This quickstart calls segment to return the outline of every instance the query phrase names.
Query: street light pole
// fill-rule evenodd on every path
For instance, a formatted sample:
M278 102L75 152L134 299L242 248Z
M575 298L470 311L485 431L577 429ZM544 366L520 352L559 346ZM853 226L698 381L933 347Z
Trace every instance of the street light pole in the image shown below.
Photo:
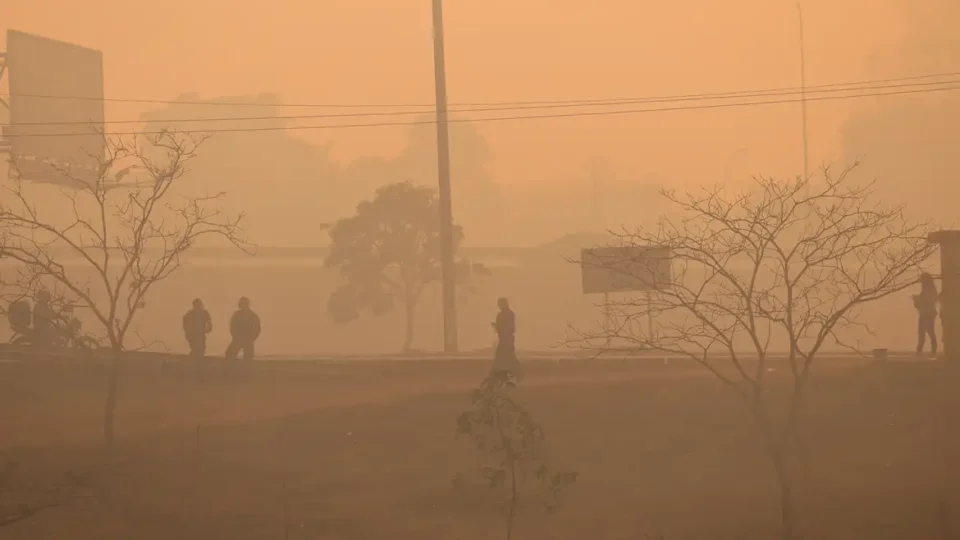
M456 353L458 348L456 301L455 267L453 239L453 226L450 175L449 141L446 88L442 0L432 0L433 8L434 51L438 171L440 214L441 254L444 338L444 352L448 354Z
M806 88L805 65L805 51L803 21L803 17L801 4L798 0L796 6L798 14L799 32L800 64L801 92L802 126L803 148L803 160L804 180L809 181L809 162L807 120L807 105Z

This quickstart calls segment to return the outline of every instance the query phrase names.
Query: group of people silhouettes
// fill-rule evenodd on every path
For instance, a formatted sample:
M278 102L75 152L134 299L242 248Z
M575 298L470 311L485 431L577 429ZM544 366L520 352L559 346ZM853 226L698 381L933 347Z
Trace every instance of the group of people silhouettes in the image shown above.
M231 318L229 326L231 341L225 352L226 360L235 360L241 352L245 361L252 360L254 355L254 345L261 332L261 324L259 316L251 309L248 297L240 297L238 307ZM498 343L495 353L493 370L508 371L520 377L520 365L515 348L515 335L516 327L515 316L506 298L500 298L498 302L499 312L495 321L491 323L498 337ZM192 357L199 360L206 356L206 337L214 330L212 318L200 298L193 299L192 308L182 317L182 328Z
M249 298L241 297L238 303L238 308L231 318L229 327L231 340L225 352L226 360L235 360L241 352L245 361L253 360L254 353L254 344L261 332L261 324L259 316L251 309ZM206 356L206 343L207 335L213 331L212 319L200 298L193 300L192 308L183 316L182 326L186 340L190 349L190 356L198 361Z
M12 302L8 309L8 318L11 328L15 333L28 336L31 343L36 346L49 346L57 337L58 328L57 323L64 319L52 305L53 300L51 294L48 290L42 289L36 294L34 307L30 305L29 301L24 298Z
M261 332L260 317L251 309L249 298L241 297L236 310L230 320L230 331L231 341L225 352L226 360L235 360L241 353L244 360L252 360L254 355L254 344ZM500 298L498 302L499 312L491 325L499 338L494 356L493 370L510 372L521 378L520 364L515 350L516 318L506 298ZM938 345L935 326L939 296L932 274L923 273L920 278L921 291L913 297L913 303L918 312L918 341L916 351L918 356L922 354L929 336L931 356L936 356ZM212 319L200 298L193 300L193 308L183 316L183 329L192 357L199 359L206 356L206 339L213 329Z
M19 300L11 304L7 314L14 332L31 332L35 344L44 344L54 340L55 322L59 317L51 305L51 294L42 289L36 296L36 304L32 310L26 301ZM936 329L937 307L940 297L933 276L925 272L920 275L920 292L912 296L914 306L918 313L918 337L916 352L918 357L922 355L929 337L931 357L936 357L938 348ZM248 362L254 358L254 345L261 332L261 322L259 317L251 308L248 297L240 297L238 308L231 317L229 327L231 340L224 355L227 360L236 360L240 354ZM494 356L493 370L510 372L521 379L521 366L515 350L516 318L506 298L498 298L499 313L491 324L498 338ZM205 357L207 336L213 331L213 322L201 299L193 299L192 308L182 318L182 328L192 357L199 360Z

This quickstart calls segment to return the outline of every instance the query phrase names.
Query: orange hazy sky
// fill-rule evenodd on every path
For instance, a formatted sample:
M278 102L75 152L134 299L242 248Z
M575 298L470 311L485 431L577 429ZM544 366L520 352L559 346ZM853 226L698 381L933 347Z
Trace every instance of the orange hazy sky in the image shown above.
M430 0L279 0L250 3L227 0L166 0L162 2L119 0L0 0L2 26L100 49L105 55L105 92L111 98L170 99L183 92L196 92L205 97L275 92L291 103L430 103L434 102ZM449 95L451 102L504 101L638 97L795 86L799 84L797 5L791 0L675 0L670 2L539 0L449 0L445 7ZM506 186L572 180L585 160L596 155L607 157L626 175L658 174L687 185L716 181L732 153L748 154L744 173L795 174L801 171L800 107L792 105L491 123L479 125L494 150L496 179ZM884 57L896 44L900 30L895 8L877 0L804 0L808 85L917 74ZM404 139L403 127L299 132L311 141L332 141L338 158L395 152ZM839 155L839 130L853 105L849 100L810 104L811 161L833 160ZM138 118L145 105L110 103L109 119Z

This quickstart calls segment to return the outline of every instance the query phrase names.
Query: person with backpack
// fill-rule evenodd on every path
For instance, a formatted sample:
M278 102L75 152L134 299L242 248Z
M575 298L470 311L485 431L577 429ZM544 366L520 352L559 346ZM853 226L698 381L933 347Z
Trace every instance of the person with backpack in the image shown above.
M199 362L205 357L206 349L206 338L213 328L211 316L205 308L201 299L197 298L193 300L192 307L183 317L182 322L182 326L186 340L190 349L190 357Z
M251 361L254 356L254 343L261 333L261 324L259 316L251 309L249 298L241 297L238 303L238 309L232 316L230 323L231 342L226 351L225 356L228 361L234 361L242 351L244 361Z

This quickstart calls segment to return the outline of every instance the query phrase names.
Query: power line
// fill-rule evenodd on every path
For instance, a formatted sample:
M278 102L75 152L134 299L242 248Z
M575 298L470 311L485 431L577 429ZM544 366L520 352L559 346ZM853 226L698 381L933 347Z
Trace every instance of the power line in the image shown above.
M744 107L796 103L800 102L799 98L777 100L691 105L646 109L625 109L609 111L589 111L526 116L506 116L479 118L450 118L449 123L471 123L518 120L528 120L635 114ZM284 131L361 128L434 124L433 119L424 121L392 122L299 126L272 126L245 128L219 128L203 130L176 130L177 133L190 134L205 134L239 132ZM884 92L875 92L847 95L831 95L805 98L808 102L853 99L857 98L891 96L960 90L960 85L929 88L912 89ZM5 134L6 137L63 137L100 135L95 133L39 133ZM170 132L166 131L110 132L101 134L105 136L123 136L156 135Z
M724 99L738 99L772 97L801 94L805 93L802 89L798 91L772 91L753 93L744 92L714 95L717 97L681 96L626 99L622 101L598 102L580 102L524 105L516 106L468 108L454 112L491 112L521 110L590 107L640 104L690 102ZM416 110L412 111L379 111L373 112L267 116L160 119L154 121L172 124L194 122L253 121L319 119L396 116L403 116L433 114L433 111ZM807 94L818 94L913 87L960 84L960 79L942 81L850 87L822 88L818 90L805 90ZM19 122L17 126L46 126L89 125L89 121L65 121L61 122ZM138 119L136 120L117 120L106 122L108 124L131 124L148 123L148 120Z
M293 103L270 104L250 102L224 102L193 100L178 101L174 100L107 98L100 96L79 96L18 93L16 94L0 94L5 97L112 102L121 103L214 106L234 106L300 108L431 108L434 104L341 104ZM574 99L527 101L499 101L451 103L450 107L473 107L539 105L583 103L609 103L632 102L642 99L654 99L705 98L784 91L797 92L801 91L801 87L774 87L770 88L727 92L684 94L668 96L656 96L645 98L628 97L624 98ZM843 83L834 83L806 86L807 90L830 88L840 86L855 86L901 82L960 76L959 71L899 77L865 80Z

